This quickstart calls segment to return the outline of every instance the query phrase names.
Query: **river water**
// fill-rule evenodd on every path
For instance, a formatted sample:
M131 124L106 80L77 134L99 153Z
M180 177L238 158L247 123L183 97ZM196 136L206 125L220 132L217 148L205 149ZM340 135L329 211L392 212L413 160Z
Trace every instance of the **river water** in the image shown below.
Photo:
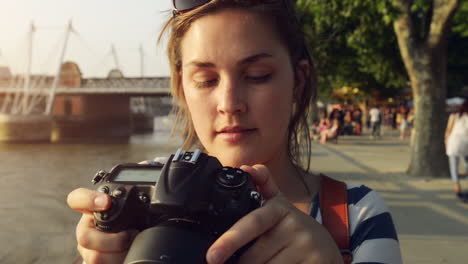
M181 142L180 138L169 138L170 125L166 118L157 118L155 124L156 129L153 134L139 135L132 136L128 142L119 143L47 144L0 144L0 177L2 186L0 188L0 263L4 264L51 263L70 263L77 255L75 236L75 227L80 218L80 214L69 209L66 203L66 198L69 192L78 187L95 188L91 183L91 179L99 169L111 169L115 164L127 162L136 162L162 156L167 156L176 151Z

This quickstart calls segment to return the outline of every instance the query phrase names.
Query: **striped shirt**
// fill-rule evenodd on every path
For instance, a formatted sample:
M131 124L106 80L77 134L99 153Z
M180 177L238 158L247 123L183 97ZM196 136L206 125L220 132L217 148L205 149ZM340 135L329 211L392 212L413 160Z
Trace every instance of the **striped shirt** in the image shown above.
M389 211L382 198L374 191L363 185L347 184L348 209L350 233L350 249L353 254L353 263L388 263L395 264L402 263L402 259L397 235L393 221ZM317 194L313 201L311 216L315 218L317 222L322 223L322 218L320 210L320 206L319 195Z

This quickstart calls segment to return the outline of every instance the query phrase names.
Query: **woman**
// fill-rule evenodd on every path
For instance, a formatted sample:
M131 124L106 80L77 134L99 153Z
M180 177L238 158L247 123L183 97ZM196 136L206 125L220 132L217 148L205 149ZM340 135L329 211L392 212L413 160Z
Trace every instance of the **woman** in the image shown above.
M362 112L359 106L355 106L352 114L354 125L354 134L357 135L361 135L362 131Z
M449 158L449 162L450 172L452 180L455 184L455 190L456 196L465 202L468 202L468 195L462 193L458 170L460 158L462 161L464 166L465 174L468 173L468 100L466 100L460 107L459 111L450 115L449 118L445 134L446 153Z
M306 48L304 38L289 1L223 0L187 1L175 0L174 16L167 24L171 31L168 49L171 71L173 95L179 107L178 123L185 129L185 147L202 146L207 153L218 158L224 166L239 167L249 173L265 199L264 206L252 212L240 220L217 240L208 251L206 257L208 263L222 263L238 249L250 241L258 239L241 258L240 263L342 263L342 256L330 233L321 224L321 212L318 201L320 177L309 172L310 144L307 122L309 102L315 94L312 78L312 63ZM383 202L376 193L363 186L348 185L348 204L352 237L350 249L355 262L401 263L401 257L395 230L389 213ZM136 232L126 231L114 234L105 234L94 229L92 211L109 209L109 197L90 190L78 189L69 194L68 201L70 207L83 213L76 232L79 251L86 263L121 263ZM298 144L301 136L305 137L301 142L307 142L305 146ZM307 151L303 156L301 150Z
M409 127L408 118L407 112L406 111L401 113L400 123L399 127L400 133L400 138L401 140L405 140L408 136Z
M322 112L321 115L319 123L317 127L317 134L319 134L324 130L329 128L330 124L330 122L327 116L326 112Z
M337 137L338 135L339 127L339 123L338 119L333 119L330 127L320 132L320 143L322 144L326 144L326 143L329 139L333 139Z
M317 140L320 138L320 134L321 132L329 127L330 123L327 117L326 111L321 111L320 114L320 119L321 120L312 122L312 124L310 130L310 139Z

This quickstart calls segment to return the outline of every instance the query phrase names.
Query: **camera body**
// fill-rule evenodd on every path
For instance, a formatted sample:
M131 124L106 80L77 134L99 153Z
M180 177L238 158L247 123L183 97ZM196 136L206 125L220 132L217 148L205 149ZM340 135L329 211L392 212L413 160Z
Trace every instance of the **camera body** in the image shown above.
M189 152L179 149L175 154L171 155L166 164L159 163L150 165L130 164L120 164L116 166L109 172L99 171L93 179L93 184L99 184L97 190L111 195L112 204L108 210L94 213L96 229L105 232L117 232L129 229L136 229L141 231L134 240L127 256L126 263L205 263L205 255L208 248L217 238L231 227L238 220L261 205L261 197L247 173L237 168L223 167L216 158L205 154L199 150ZM239 253L233 256L232 263L238 257Z

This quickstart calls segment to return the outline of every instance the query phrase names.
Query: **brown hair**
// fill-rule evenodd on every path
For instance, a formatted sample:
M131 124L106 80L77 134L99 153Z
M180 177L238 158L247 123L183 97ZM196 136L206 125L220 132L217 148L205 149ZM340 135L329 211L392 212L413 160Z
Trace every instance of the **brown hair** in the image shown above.
M235 8L253 12L266 17L271 21L281 40L287 48L291 59L291 65L296 73L298 65L301 60L307 60L310 66L310 71L306 77L306 82L303 90L294 90L294 103L292 116L288 128L288 156L292 163L298 168L308 172L310 166L311 148L311 142L309 137L308 118L310 102L316 95L316 84L312 61L307 50L304 34L294 12L293 8L285 8L285 4L291 5L290 0L214 0L186 13L174 16L167 22L162 31L158 41L161 41L163 34L170 28L170 36L167 48L167 54L169 59L171 74L171 91L174 101L174 111L176 115L173 131L181 128L185 139L183 148L201 147L193 126L190 115L186 105L180 77L182 63L181 42L184 35L189 29L192 22L202 17L227 8Z
M464 103L460 105L459 109L458 113L459 111L459 114L460 118L463 114L468 114L468 99L467 97L464 101Z

